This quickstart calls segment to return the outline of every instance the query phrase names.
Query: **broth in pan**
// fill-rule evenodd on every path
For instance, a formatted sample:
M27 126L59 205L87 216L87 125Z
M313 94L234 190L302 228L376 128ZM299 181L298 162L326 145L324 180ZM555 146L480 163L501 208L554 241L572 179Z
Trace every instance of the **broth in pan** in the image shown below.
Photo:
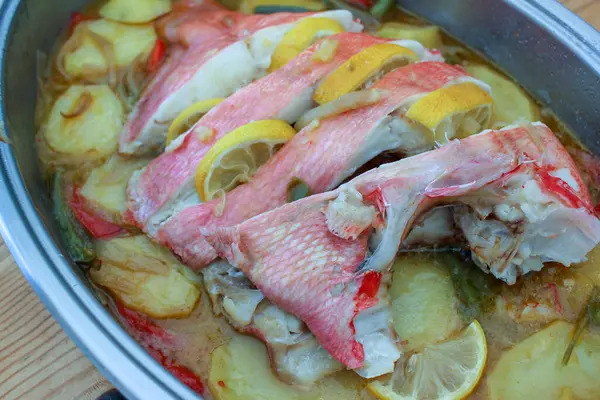
M98 295L122 325L159 363L201 396L223 400L270 399L600 399L600 241L600 223L597 214L600 162L514 80L439 29L399 10L388 0L252 0L215 2L211 0L107 0L75 13L50 55L38 54L37 148L66 251L87 273Z

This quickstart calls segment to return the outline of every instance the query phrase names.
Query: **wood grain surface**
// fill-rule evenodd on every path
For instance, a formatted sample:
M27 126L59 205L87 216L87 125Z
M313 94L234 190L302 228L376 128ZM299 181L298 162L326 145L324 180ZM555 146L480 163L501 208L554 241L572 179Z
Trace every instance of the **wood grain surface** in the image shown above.
M76 347L46 310L26 281L0 238L0 399L5 400L21 399L30 400L54 399L59 400L80 400L95 399L112 387ZM600 29L600 0L563 0L562 3L573 10L598 29Z

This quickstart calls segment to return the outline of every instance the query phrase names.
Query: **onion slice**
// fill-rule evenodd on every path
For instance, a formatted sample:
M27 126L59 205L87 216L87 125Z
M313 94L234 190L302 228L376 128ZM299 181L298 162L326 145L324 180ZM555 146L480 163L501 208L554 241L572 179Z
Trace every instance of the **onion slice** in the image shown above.
M66 119L75 118L85 113L89 107L92 103L92 95L88 90L84 90L74 104L72 105L71 110L66 113L60 112L61 116Z
M89 29L87 29L87 34L95 43L97 47L104 57L107 63L108 69L108 84L113 90L117 87L118 81L116 60L115 58L113 45L105 38Z
M76 35L71 36L61 47L55 59L55 67L57 71L62 77L66 81L70 81L74 78L65 70L65 57L69 54L77 50L81 46L83 37L81 31ZM86 29L86 26L80 25L79 29L81 30Z
M223 214L225 209L226 203L226 197L227 193L223 189L219 189L215 194L215 198L219 200L213 209L213 213L215 217L221 217Z
M412 219L415 210L398 210L388 204L385 204L386 223L382 231L373 236L369 244L376 249L370 254L359 268L362 272L372 270L382 272L392 263L396 256L399 244L406 235L407 226Z

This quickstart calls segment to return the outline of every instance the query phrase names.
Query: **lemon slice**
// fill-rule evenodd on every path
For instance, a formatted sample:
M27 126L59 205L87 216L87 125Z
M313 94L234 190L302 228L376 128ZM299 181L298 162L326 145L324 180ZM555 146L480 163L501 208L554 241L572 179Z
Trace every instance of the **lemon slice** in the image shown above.
M385 383L381 381L372 382L367 387L369 391L379 399L386 400L446 399L462 399L469 395L477 385L483 373L487 357L487 347L485 335L478 321L474 321L455 337L447 341L429 346L411 356L406 363L404 374L406 378L399 387L393 387L391 382Z
M493 105L492 97L488 93L475 83L468 82L454 85L436 90L424 96L409 107L405 116L420 123L433 132L433 137L436 143L444 143L453 138L464 138L488 128L491 121Z
M166 142L167 146L176 138L180 135L186 132L205 114L215 106L222 102L225 98L212 98L195 103L182 111L173 121L169 127Z
M305 18L295 25L291 30L286 33L278 45L273 54L269 72L271 72L285 65L294 58L301 52L308 47L316 40L320 38L338 33L344 32L344 27L338 22L334 20L326 18Z
M395 68L419 60L415 52L405 47L390 43L383 43L371 46L354 55L329 75L316 90L313 97L314 101L321 105L332 101L363 86L379 74L384 74Z
M458 312L459 303L456 292L448 266L444 264L444 259L421 253L403 253L397 257L392 267L392 283L389 290L394 327L397 334L402 340L407 342L403 347L404 351L417 351L433 343L438 343L446 340L454 335L462 328L463 324Z
M438 49L442 47L442 40L440 30L440 28L436 26L420 26L397 22L388 22L383 24L376 34L376 36L391 39L398 39L415 40L421 43L425 48Z
M263 120L249 123L238 128L224 136L215 143L206 154L197 168L195 179L197 191L202 201L208 201L216 197L220 193L227 192L240 184L248 181L255 173L258 168L268 161L271 156L284 144L294 136L296 132L288 123L278 120Z

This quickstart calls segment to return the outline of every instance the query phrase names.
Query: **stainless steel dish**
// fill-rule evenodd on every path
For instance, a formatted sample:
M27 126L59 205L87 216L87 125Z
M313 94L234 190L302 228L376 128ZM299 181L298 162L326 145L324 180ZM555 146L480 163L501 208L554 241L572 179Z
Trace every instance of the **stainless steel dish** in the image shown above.
M0 129L6 129L13 145L0 145L0 230L14 257L25 275L50 311L70 336L106 377L130 399L177 399L197 398L193 393L164 370L133 341L115 322L96 299L76 266L68 260L58 240L47 191L39 177L33 143L34 125L36 49L47 50L68 19L70 13L83 5L85 0L0 0L0 87L2 110ZM404 7L445 28L453 35L486 55L513 76L551 109L576 132L583 142L596 152L600 152L600 96L596 92L600 84L600 34L554 0L400 0Z

